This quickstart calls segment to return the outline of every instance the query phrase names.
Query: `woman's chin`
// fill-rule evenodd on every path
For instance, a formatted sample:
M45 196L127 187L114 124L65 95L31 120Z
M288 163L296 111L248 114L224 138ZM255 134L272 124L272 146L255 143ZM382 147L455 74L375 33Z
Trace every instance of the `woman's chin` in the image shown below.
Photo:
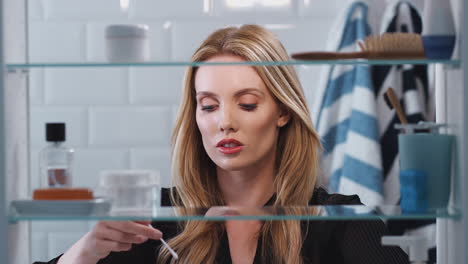
M216 162L215 162L217 166L223 170L228 171L240 171L250 166L244 162L231 160L222 160L224 161Z

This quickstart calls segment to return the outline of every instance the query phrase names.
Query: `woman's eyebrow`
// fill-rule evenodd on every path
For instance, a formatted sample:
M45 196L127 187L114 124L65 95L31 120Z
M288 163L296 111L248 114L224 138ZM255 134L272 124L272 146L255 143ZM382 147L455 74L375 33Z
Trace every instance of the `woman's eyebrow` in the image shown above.
M260 96L264 96L264 92L257 88L246 88L244 89L243 89L239 91L238 91L233 95L236 97L238 97L244 94L249 93L256 93L262 95Z
M209 96L214 97L218 96L214 93L207 91L199 91L201 92L197 92L196 94L197 98L199 96Z
M257 88L245 88L238 91L234 94L235 97L239 97L245 94L250 93L256 93L262 95L260 96L264 96L264 92ZM217 97L217 94L207 91L200 91L196 93L196 97L203 96Z

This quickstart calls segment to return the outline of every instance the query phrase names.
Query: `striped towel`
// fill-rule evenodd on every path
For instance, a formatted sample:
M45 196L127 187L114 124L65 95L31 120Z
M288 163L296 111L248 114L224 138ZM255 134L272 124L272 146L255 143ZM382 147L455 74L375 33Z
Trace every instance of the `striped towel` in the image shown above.
M328 72L328 79L321 103L317 119L317 130L323 141L324 147L323 166L324 173L328 176L328 186L331 191L346 194L358 194L365 205L379 205L383 200L383 183L378 125L376 113L376 102L371 80L370 65L333 65ZM368 8L366 4L361 2L354 2L348 9L338 47L339 52L354 51L358 49L356 41L364 38L370 34L370 28L367 22L367 14Z
M394 125L399 122L394 110L390 110L384 101L384 93L388 87L392 87L399 98L410 123L426 120L433 120L433 111L430 102L431 93L428 88L428 70L426 65L388 65L372 67L373 84L377 98L380 139L382 153L384 184L384 200L386 204L399 204L400 199L398 149L398 131L394 129ZM390 32L399 32L422 33L422 21L418 10L411 4L406 1L399 1L391 4L387 7L382 24L381 33ZM423 235L429 238L431 242L430 260L435 261L435 221L388 221L388 226L393 235Z

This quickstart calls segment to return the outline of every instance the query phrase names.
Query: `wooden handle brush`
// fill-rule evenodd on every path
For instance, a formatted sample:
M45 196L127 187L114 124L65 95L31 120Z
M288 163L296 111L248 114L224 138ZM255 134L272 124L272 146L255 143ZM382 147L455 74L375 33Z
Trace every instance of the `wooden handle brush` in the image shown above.
M384 96L384 97L387 102L387 103L391 109L395 109L396 112L399 119L402 124L408 124L408 121L402 108L397 96L396 95L394 91L390 86L385 93Z
M409 33L387 33L377 36L369 36L364 39L364 41L357 41L362 51L356 52L309 52L295 53L291 55L292 58L300 60L327 60L350 59L424 59L425 57L424 49L421 36L419 34Z

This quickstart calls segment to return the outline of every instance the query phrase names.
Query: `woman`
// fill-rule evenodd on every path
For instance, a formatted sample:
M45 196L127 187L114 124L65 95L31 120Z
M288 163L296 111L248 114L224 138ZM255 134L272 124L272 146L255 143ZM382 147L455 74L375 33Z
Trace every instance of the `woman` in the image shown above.
M216 31L205 40L193 56L192 61L235 63L232 65L205 65L188 69L179 113L173 134L173 176L175 187L172 191L163 190L162 205L207 208L218 205L260 207L267 204L277 206L306 206L310 204L360 204L357 196L329 195L322 189L316 187L320 141L313 128L303 92L294 69L289 66L247 66L234 64L247 61L285 61L289 58L282 45L270 32L256 25L246 25L239 28L227 28ZM362 221L319 221L303 222L290 221L234 221L218 222L188 221L179 227L176 223L151 223L156 229L147 226L148 222L100 222L87 234L58 259L58 263L156 263L190 263L373 263L407 263L407 256L400 248L380 246L380 238L386 230L382 222ZM162 234L181 259L174 260L166 249L159 245Z

